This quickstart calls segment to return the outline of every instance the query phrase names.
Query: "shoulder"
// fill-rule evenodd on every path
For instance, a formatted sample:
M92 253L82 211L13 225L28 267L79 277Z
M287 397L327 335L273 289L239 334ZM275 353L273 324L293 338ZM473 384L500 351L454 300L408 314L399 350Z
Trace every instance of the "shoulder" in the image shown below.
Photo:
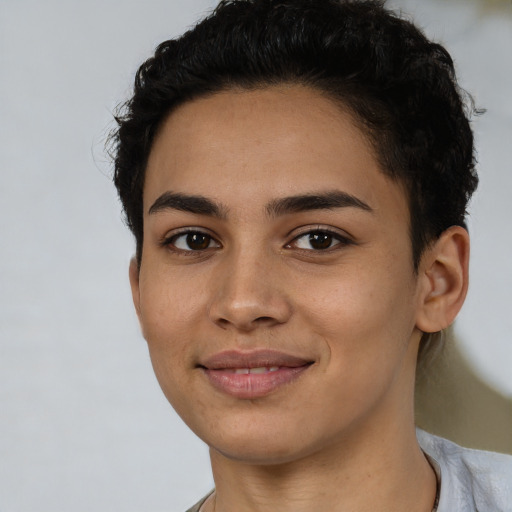
M462 512L483 511L512 512L512 456L490 452L464 448L450 441L427 433L418 429L417 434L418 440L423 450L439 465L441 480L441 491L438 511L442 512L455 510Z
M195 505L188 509L187 510L186 512L199 512L202 506L213 492L213 490L212 490L198 502Z

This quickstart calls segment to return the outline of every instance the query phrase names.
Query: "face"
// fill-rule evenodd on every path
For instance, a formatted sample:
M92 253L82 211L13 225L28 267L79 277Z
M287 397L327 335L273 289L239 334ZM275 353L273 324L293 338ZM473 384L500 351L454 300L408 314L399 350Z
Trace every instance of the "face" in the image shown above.
M416 327L418 284L413 271L407 201L403 189L382 173L369 143L347 112L318 92L306 88L281 86L254 91L229 91L189 102L172 113L163 125L150 153L144 191L144 240L140 273L132 266L131 277L134 300L156 375L167 398L187 424L217 452L232 459L270 463L288 461L337 446L349 439L400 422L407 416L413 387L416 352L421 334Z

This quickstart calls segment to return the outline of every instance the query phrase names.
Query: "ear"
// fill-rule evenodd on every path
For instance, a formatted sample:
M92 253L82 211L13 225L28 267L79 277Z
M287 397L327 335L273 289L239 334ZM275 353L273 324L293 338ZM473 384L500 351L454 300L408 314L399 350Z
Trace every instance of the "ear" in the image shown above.
M426 333L437 332L449 326L454 320L464 302L468 287L469 251L470 246L468 232L460 226L452 226L444 232L434 244L426 250L421 260L419 272L420 288L419 305L416 322L417 328Z
M129 275L132 297L136 312L140 322L140 287L139 285L140 271L138 263L135 257L130 260L129 271Z

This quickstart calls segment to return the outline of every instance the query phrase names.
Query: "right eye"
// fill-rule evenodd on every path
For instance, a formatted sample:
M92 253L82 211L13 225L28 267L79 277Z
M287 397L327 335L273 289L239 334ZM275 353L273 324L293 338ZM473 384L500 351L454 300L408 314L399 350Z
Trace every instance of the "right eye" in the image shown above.
M187 231L171 236L165 241L165 245L170 246L174 249L190 252L195 251L203 251L212 248L219 248L220 244L211 236L206 233L198 231Z

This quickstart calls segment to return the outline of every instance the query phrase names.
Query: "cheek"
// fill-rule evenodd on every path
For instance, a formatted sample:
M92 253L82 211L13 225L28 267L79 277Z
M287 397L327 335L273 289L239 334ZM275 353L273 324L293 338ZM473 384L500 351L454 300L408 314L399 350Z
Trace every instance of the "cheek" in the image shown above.
M202 303L204 292L196 283L191 283L179 276L162 269L162 271L141 272L140 285L140 302L141 322L144 335L149 344L179 345L186 333L190 334L190 330L195 324L195 318L204 307Z
M398 375L409 367L408 349L414 327L413 302L409 283L384 276L382 272L359 269L359 273L339 279L338 284L325 285L322 293L310 294L302 303L299 309L303 312L304 323L313 331L314 337L323 347L323 357L320 362L325 378L322 383L322 390L316 394L329 397L329 405L323 409L328 411L326 421L334 426L364 417L368 410L373 410L392 386Z
M342 272L330 279L325 279L316 282L316 287L313 283L305 284L309 292L296 295L303 298L299 308L317 334L324 338L332 355L338 354L345 360L368 358L372 360L394 351L403 351L409 340L414 326L414 290L412 278L404 277L400 264L391 264L392 268L381 265L362 265L350 268L350 272Z
M201 293L162 272L149 272L147 277L141 270L140 289L140 319L143 335L147 342L153 367L158 380L166 395L171 399L169 393L178 396L181 388L186 385L187 374L186 370L194 365L193 352L194 345L189 342L196 337L195 329L199 324L197 319L198 313L202 308L200 303Z

